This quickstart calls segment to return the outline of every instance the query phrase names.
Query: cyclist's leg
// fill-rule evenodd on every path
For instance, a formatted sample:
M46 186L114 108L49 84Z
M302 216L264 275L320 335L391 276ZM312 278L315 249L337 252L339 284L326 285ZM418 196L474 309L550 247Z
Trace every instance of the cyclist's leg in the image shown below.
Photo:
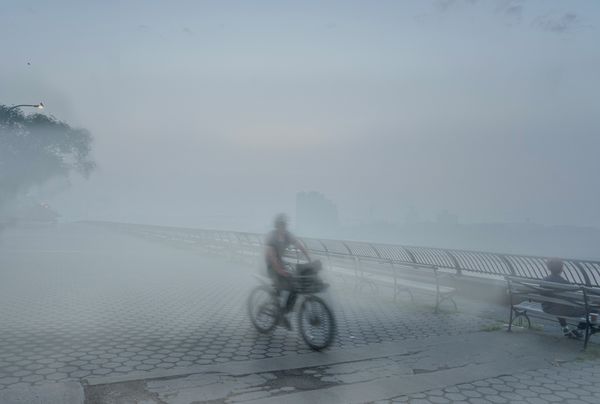
M271 265L267 265L267 272L269 276L273 283L274 289L275 289L278 302L280 309L282 309L285 307L287 298L282 298L283 294L282 292L285 291L286 287L285 278L281 276L273 269Z
M283 298L283 303L282 307L284 314L286 314L293 309L294 304L296 300L296 294L294 291L293 286L289 278L280 276L278 276L278 280L279 288L281 291L286 293L284 300Z
M279 324L282 325L289 330L291 330L291 326L290 322L287 318L286 314L288 313L287 307L290 301L291 291L288 287L287 278L276 275L274 279L275 286L277 293L277 299L279 307L280 312L279 317Z
M285 313L288 313L293 310L293 308L297 298L297 293L290 289L289 292L286 303L285 309Z
M283 314L287 314L292 310L297 298L297 295L294 291L292 283L288 277L284 277L279 275L269 264L267 270L269 275L273 280L277 293L278 298L283 297L280 302L280 307L282 310Z
M288 313L293 310L296 299L298 295L294 290L294 286L290 280L286 278L287 284L287 289L288 293L287 300L285 303L285 312Z

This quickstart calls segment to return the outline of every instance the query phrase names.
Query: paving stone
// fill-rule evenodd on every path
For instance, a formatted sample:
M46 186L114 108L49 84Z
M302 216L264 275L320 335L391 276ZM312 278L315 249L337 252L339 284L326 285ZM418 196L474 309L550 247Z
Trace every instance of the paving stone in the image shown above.
M551 394L552 392L552 391L545 387L540 385L538 385L530 388L531 391L541 394Z
M532 397L536 397L538 393L534 392L534 391L526 389L516 389L515 392L519 397L525 398Z
M583 385L580 387L581 389L591 393L595 393L596 395L600 396L600 386L591 384L586 384L588 385ZM600 382L600 381L596 381L596 383Z
M448 393L444 396L447 398L452 401L455 401L466 400L466 397L463 395L459 393Z
M39 381L44 380L44 377L40 375L31 375L21 378L22 381L28 382L30 383Z
M481 398L471 398L468 400L470 404L490 404L491 402L485 399Z
M493 403L506 403L510 400L508 400L504 397L498 394L494 395L490 395L485 397L485 398Z
M466 389L461 389L461 393L465 396L469 398L477 398L482 396L482 394L475 390L470 390L472 389L464 388Z
M410 401L411 404L431 404L431 401L430 401L426 399L418 399L418 398Z
M19 382L19 378L15 377L6 377L0 379L0 384L5 386L7 385L14 384Z
M65 380L69 377L69 375L65 373L51 373L53 374L48 374L46 377L46 379L54 381Z
M18 377L22 377L27 376L33 374L33 372L31 371L25 370L21 370L23 371L18 371L13 373L12 376Z
M598 397L597 395L591 396L584 395L580 395L579 398L581 400L588 403L593 404L597 404L598 402Z

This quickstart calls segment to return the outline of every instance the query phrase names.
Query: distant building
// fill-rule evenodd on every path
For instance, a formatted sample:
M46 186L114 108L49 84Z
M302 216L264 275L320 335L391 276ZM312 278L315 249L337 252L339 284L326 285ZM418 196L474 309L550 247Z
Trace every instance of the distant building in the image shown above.
M339 228L338 211L336 205L319 192L313 191L309 192L299 192L296 197L296 230L299 235L318 237L332 237L336 235Z

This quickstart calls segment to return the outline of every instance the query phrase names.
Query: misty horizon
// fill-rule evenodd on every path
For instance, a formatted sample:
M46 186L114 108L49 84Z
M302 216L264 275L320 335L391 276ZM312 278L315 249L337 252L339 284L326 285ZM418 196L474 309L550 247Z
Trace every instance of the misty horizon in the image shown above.
M109 220L156 224L225 227L250 230L268 229L275 212L294 214L296 192L321 191L338 206L340 223L350 226L374 222L402 223L409 209L416 208L422 221L434 220L442 210L457 215L461 223L524 223L600 227L597 183L599 138L595 136L600 55L595 45L600 8L589 2L472 2L468 1L384 2L370 8L360 3L265 4L262 8L242 4L231 9L219 3L182 2L178 8L164 3L107 2L95 3L63 2L67 8L36 1L3 4L0 17L4 56L0 69L0 98L6 105L29 100L44 100L45 112L92 132L97 169L88 180L72 177L68 183L59 181L30 191L30 197L50 203L67 220ZM80 33L75 37L67 34L75 28Z

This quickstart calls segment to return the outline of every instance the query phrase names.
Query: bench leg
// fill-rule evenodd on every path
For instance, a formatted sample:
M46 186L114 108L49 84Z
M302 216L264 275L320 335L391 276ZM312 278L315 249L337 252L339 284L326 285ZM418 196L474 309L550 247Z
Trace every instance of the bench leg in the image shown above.
M436 294L436 300L435 313L438 313L439 309L443 302L448 301L452 303L455 312L458 312L458 307L455 301L451 295L444 295Z
M588 344L589 338L591 334L590 326L588 323L586 326L584 340L584 345L583 350L586 350Z
M526 319L528 324L528 329L531 329L531 321L529 317L526 313L525 311L523 314L523 315Z
M509 322L507 331L510 332L512 331L512 326L515 322L518 319L522 317L527 321L527 327L531 329L531 321L528 315L527 316L527 311L523 311L512 308L511 307Z
M403 291L409 294L410 298L412 303L414 303L414 295L410 289L408 288L404 288L398 285L393 289L395 289L394 294L396 297L398 292Z
M374 292L378 292L379 290L379 288L377 284L373 281L369 279L366 280L366 281Z
M379 289L375 282L370 279L367 278L369 277L364 276L364 273L359 274L361 275L355 276L355 283L354 290L357 291L362 292L364 286L366 285L370 287L373 292L377 292L380 290Z
M514 324L518 319L523 318L527 321L527 328L531 329L531 321L526 311L523 311L515 310L515 315L512 319L511 325L510 323L508 328L512 329L512 324ZM517 325L520 326L522 325Z
M446 296L442 296L441 302L440 303L447 300L448 301L450 301L453 305L455 313L456 312L458 312L458 308L456 303L452 296L448 296L450 295Z

